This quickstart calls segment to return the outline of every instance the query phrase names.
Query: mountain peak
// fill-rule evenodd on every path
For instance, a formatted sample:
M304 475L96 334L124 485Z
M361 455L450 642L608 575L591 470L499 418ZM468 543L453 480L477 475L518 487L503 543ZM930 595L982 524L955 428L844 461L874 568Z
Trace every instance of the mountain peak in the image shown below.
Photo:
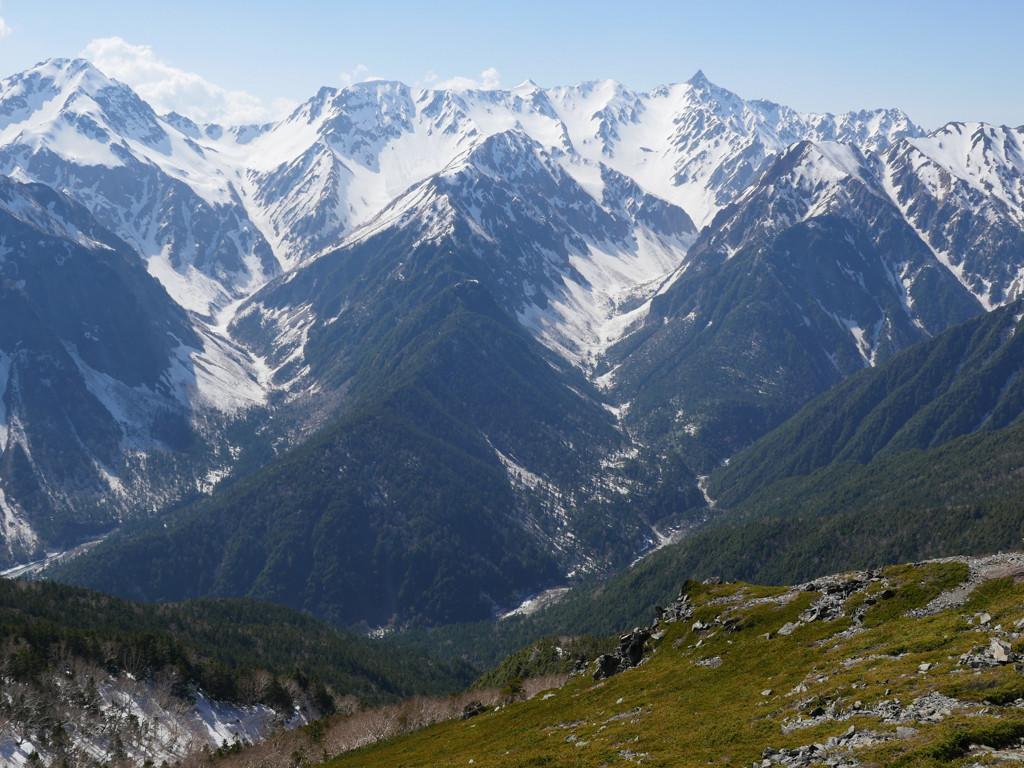
M539 86L531 79L528 78L510 89L510 92L516 95L526 95L535 93L541 90Z
M68 59L64 58L54 58L41 62L26 72L22 77L35 75L44 81L50 80L58 90L74 89L92 93L115 83L89 61L83 58Z
M712 84L705 75L702 69L699 69L687 82L687 84L695 88L702 89L708 88L712 86Z
M35 119L36 135L45 135L41 125L51 125L57 113L74 122L83 114L88 113L85 120L96 122L95 115L101 113L109 105L111 112L124 111L125 105L134 100L134 111L152 111L126 86L110 79L85 59L67 59L55 58L41 62L27 71L7 78L0 82L0 127ZM59 106L49 111L42 109L48 102ZM96 138L101 135L103 128L90 129Z

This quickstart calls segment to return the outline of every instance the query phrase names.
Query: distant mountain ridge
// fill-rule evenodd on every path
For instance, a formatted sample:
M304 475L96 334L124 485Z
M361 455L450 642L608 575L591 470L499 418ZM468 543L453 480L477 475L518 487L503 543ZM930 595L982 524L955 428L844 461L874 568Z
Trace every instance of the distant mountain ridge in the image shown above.
M370 420L393 429L379 445L405 445L418 428L442 439L443 450L416 444L409 459L422 469L450 449L496 469L480 493L501 501L491 532L464 543L467 551L517 540L544 577L502 583L500 599L477 586L477 613L584 568L612 568L700 515L693 482L846 376L1017 296L1024 263L1021 129L953 124L928 135L897 109L824 116L799 113L771 102L744 100L697 74L690 81L641 94L608 80L542 90L530 81L508 90L433 91L377 81L321 91L282 121L259 126L199 126L178 115L157 116L135 93L84 61L53 60L0 82L0 169L12 182L12 212L41 185L85 224L31 223L58 238L31 248L48 253L74 243L101 264L112 241L147 300L130 333L149 340L141 357L112 332L85 346L71 326L81 311L69 292L50 299L67 310L43 357L81 394L58 399L80 438L61 454L43 449L50 434L12 379L18 339L31 337L33 310L10 299L8 337L0 347L0 488L9 563L73 540L84 515L43 530L40 519L89 498L89 531L199 496L280 456L297 479L317 464L287 458L320 429L345 445ZM393 458L368 452L362 472L384 488L401 480ZM430 619L450 615L453 606L422 595L395 609ZM445 485L439 470L402 476L430 499ZM45 278L11 274L9 290L37 296ZM125 289L109 279L91 296L116 308ZM299 589L323 616L338 608ZM514 387L511 372L550 370ZM278 590L269 568L258 589ZM231 589L256 589L248 576Z

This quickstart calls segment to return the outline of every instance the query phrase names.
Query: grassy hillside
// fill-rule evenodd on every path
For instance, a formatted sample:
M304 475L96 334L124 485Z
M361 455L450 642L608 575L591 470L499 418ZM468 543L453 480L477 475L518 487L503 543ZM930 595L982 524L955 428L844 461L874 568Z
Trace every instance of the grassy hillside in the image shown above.
M1024 638L1016 628L1024 623L1024 586L1015 582L1024 572L1024 555L963 562L932 562L822 579L804 587L760 587L743 584L686 585L692 613L675 622L659 625L641 665L606 680L594 680L593 669L528 701L500 703L469 719L456 719L342 754L326 763L332 766L581 766L650 765L657 766L850 764L900 766L1019 764L1024 725L1024 679L1013 665L1024 646ZM292 755L333 757L346 721L338 719L317 730L315 744L294 742Z

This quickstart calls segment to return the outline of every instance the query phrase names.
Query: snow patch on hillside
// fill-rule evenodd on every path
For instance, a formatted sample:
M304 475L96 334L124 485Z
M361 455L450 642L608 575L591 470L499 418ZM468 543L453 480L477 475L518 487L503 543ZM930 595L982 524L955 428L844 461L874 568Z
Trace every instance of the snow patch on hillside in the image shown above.
M982 196L996 198L1006 205L1006 213L1024 225L1024 187L1019 180L1024 172L1024 154L1021 147L1024 132L980 123L952 123L928 136L908 139L909 143L937 167L968 185Z
M556 587L547 590L537 595L527 598L517 607L505 613L500 615L500 619L507 619L516 616L528 616L557 603L569 592L570 587Z
M991 300L990 289L980 294L970 286L963 259L958 264L954 255L948 251L935 246L924 230L910 213L910 203L901 203L893 176L894 170L889 168L881 174L883 187L894 205L899 209L902 216L921 241L931 252L936 260L946 268L979 302L986 311L992 311L997 305ZM1023 266L1018 274L1018 281L1024 272Z
M565 290L546 295L546 308L531 303L516 314L520 323L548 347L584 370L592 370L600 355L645 317L649 309L649 300L663 285L667 277L678 269L697 235L669 239L657 236L637 227L631 249L605 242L590 244L587 252L569 255L570 266L583 280L564 274L562 279Z
M39 543L38 537L32 528L7 499L4 490L0 487L0 539L8 556L12 557L21 552L31 552L37 548Z
M189 701L170 694L166 687L136 680L129 672L101 681L98 690L98 727L91 727L86 721L65 723L65 733L70 745L100 763L111 761L114 751L109 736L135 724L134 739L124 745L130 757L139 764L156 765L176 762L193 753L235 743L255 743L267 737L272 730L282 727L293 728L306 724L307 718L297 712L286 721L266 705L240 706L212 700L201 691L193 691ZM45 756L49 753L48 744L31 738L19 740L0 734L0 760L7 766L31 766L30 756L34 753Z
M514 459L498 450L485 435L484 437L504 467L509 477L513 482L534 490L541 489L553 494L557 494L558 488L544 478L532 472Z
M198 404L229 414L265 404L268 396L269 376L264 362L232 342L227 335L199 326L197 330L203 339L203 348L197 351L184 347L179 350L179 361L181 353L187 353L189 362L176 369L180 377L177 382L178 390L188 392L190 387L194 386Z
M8 440L9 432L7 421L7 412L5 399L11 372L13 360L11 356L0 350L0 455L2 455L6 449Z

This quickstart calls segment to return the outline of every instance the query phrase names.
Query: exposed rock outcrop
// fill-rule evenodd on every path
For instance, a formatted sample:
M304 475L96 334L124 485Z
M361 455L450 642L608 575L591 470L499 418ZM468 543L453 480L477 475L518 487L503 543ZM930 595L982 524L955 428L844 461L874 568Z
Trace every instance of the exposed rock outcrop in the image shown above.
M681 591L678 597L667 607L655 606L655 623L647 627L638 627L620 637L618 647L612 654L603 654L596 659L596 669L593 674L595 681L607 678L638 665L644 660L644 651L647 641L652 638L659 639L663 634L661 627L680 620L691 618L693 614L693 605L688 595Z

